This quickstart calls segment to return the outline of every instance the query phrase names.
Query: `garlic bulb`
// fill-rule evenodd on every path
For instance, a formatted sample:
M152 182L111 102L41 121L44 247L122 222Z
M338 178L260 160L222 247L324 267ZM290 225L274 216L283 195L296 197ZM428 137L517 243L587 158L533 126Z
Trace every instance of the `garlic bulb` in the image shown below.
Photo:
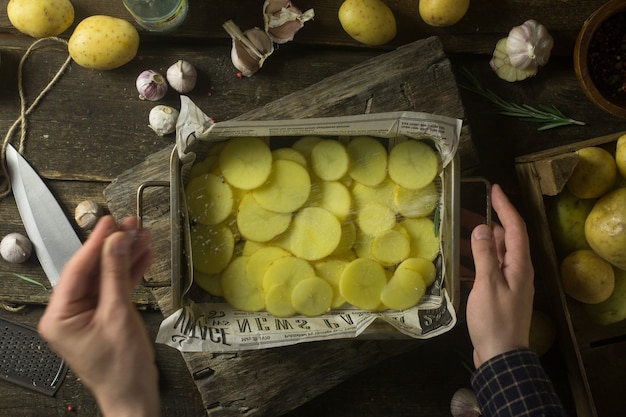
M145 70L136 78L136 86L140 100L157 101L163 98L167 92L168 87L165 78L157 72L152 70Z
M25 236L19 233L8 233L0 242L0 254L7 262L16 263L23 263L31 256L33 247L31 241Z
M172 107L164 105L157 105L150 110L149 117L149 127L159 136L163 136L175 132L179 114L178 110Z
M451 414L455 417L477 417L481 416L481 413L475 393L471 389L465 388L460 388L453 395L450 405Z
M169 85L175 90L180 93L186 93L190 91L195 87L197 79L197 72L194 66L187 61L183 60L179 60L167 69L166 76Z
M489 63L491 68L498 76L500 78L506 81L511 82L520 81L533 76L538 72L538 67L523 68L517 67L511 64L510 58L506 51L508 40L507 38L503 38L498 41L494 50L492 58Z
M231 21L227 21L223 26L233 40L231 52L231 59L234 65L244 76L249 77L261 68L264 62L274 51L274 47L270 38L263 30L256 28L249 29L242 33L238 26Z
M84 230L91 230L96 224L103 213L101 206L97 202L89 200L86 200L81 202L76 206L74 214L75 214L75 219L79 227Z
M553 38L547 31L546 27L536 21L531 19L518 26L511 29L508 36L506 50L512 65L521 69L538 68L547 64L553 45Z
M263 14L266 32L272 40L278 44L282 44L292 40L296 32L301 29L306 21L313 19L314 15L314 10L310 9L303 13L289 0L265 0L263 7Z

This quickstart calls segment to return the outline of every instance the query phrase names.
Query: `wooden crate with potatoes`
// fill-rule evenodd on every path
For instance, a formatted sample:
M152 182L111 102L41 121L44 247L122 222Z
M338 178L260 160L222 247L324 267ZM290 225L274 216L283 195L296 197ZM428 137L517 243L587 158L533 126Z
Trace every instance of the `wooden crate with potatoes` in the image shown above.
M560 346L566 365L578 417L598 417L620 415L618 404L626 371L626 131L612 134L516 158L516 170L526 206L526 218L534 259L537 285L542 286L558 325Z

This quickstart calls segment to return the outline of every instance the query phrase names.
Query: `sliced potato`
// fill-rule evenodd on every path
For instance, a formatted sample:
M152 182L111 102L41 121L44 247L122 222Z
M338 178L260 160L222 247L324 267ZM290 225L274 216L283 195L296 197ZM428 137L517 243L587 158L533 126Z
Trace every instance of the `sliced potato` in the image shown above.
M198 223L191 230L191 238L192 258L194 267L199 271L206 274L216 274L221 272L229 263L233 255L234 247L234 240L232 232L227 226L209 226Z
M314 207L318 206L327 210L337 217L340 221L344 221L351 214L352 200L351 194L347 187L340 182L336 181L313 181L311 188L311 193L308 201L306 205Z
M392 148L389 154L389 175L393 181L405 188L412 189L417 189L422 188L432 182L438 173L439 169L439 156L431 147L422 141L412 140L408 140L398 144Z
M380 295L382 303L387 307L396 310L402 310L410 308L416 305L425 293L426 287L423 279L419 273L413 270L399 267L394 273L389 281L382 290Z
M258 250L250 256L246 269L246 273L248 280L252 281L253 285L263 288L263 283L265 274L270 265L276 260L282 257L290 256L289 252L283 249L276 247L267 246Z
M268 312L274 316L279 317L288 317L293 316L296 312L291 301L292 288L282 285L276 285L265 292L265 307Z
M342 256L347 253L352 251L357 237L356 227L353 221L346 221L341 224L341 238L339 243L336 249L332 253L333 255Z
M246 190L252 190L262 185L268 178L272 170L272 154L267 144L261 139L254 137L238 137L228 141L222 150L219 155L219 162L221 171L228 182L235 187Z
M332 309L340 307L346 303L345 299L341 294L339 287L340 278L350 261L349 260L338 258L329 257L316 262L313 265L318 276L328 282L332 288L333 292L333 298L331 304Z
M219 167L217 155L209 155L201 161L195 162L192 166L190 170L190 178L193 178L204 174L213 173L214 168Z
M407 258L410 252L410 245L409 238L403 233L397 230L391 229L383 232L378 235L372 240L371 253L374 258L384 266L387 267L395 265Z
M410 219L408 218L401 221L400 225L404 227L408 233L410 237L411 248L410 257L420 258L424 258L433 262L439 252L439 241L434 232L434 222L428 218L424 218Z
M342 231L341 224L337 218L327 210L317 207L306 207L298 212L293 219L290 228L286 233L288 249L297 257L307 260L319 260L329 255L335 251L339 244Z
M424 281L426 287L430 286L436 279L437 271L435 264L431 261L427 259L421 258L406 258L396 269L404 268L405 269L412 270L420 274Z
M320 136L308 135L310 136L304 136L299 139L292 144L292 148L301 153L305 157L307 161L310 161L310 158L313 147L318 143L327 139Z
M223 296L230 305L239 310L253 312L265 309L265 296L261 288L256 286L247 279L246 272L247 265L249 257L237 257L231 262L222 274L222 282Z
M370 259L362 258L357 258L348 265L341 276L339 286L341 294L348 302L357 307L366 310L371 310L376 309L381 305L380 293L387 283L387 277L384 268L377 262Z
M325 280L319 277L315 276L304 279L296 284L292 291L291 298L292 305L296 312L308 316L318 316L324 314L330 310L333 297L333 291L331 285Z
M395 207L394 198L394 191L397 185L391 179L387 177L379 184L375 186L370 186L364 185L358 182L354 182L352 185L352 192L354 203L356 210L369 203L376 202L391 207Z
M310 157L312 170L319 178L325 181L336 181L342 178L348 172L349 164L349 157L345 147L342 143L336 140L326 139L319 142L312 148Z
M229 185L225 183L221 178L213 174L208 173L191 179L185 189L186 201L190 215L193 220L206 225L213 225L222 222L232 213L233 207L233 194Z
M215 296L223 296L223 292L221 284L221 274L207 274L203 273L196 269L194 272L194 282L201 288L208 293Z
M301 165L295 162L287 160L276 160L272 165L271 173L263 185L255 189L252 193L259 205L268 210L280 213L291 213L302 207L307 200L309 196L311 188L311 181L308 171Z
M396 223L396 218L395 214L390 207L376 202L372 202L363 206L359 211L357 215L357 225L359 226L360 230L369 235L376 236L385 231L392 229Z
M258 204L252 193L248 193L243 199L239 205L236 219L239 231L244 238L258 242L267 242L284 232L288 228L291 221L291 213L279 213L267 210Z
M372 137L368 136L358 136L351 139L346 148L350 159L349 175L356 181L369 186L374 186L379 184L384 180L387 175L387 162L388 158L386 149L379 141Z
M394 190L394 202L397 210L403 217L424 217L428 216L433 212L439 201L439 194L436 183L432 182L422 188L416 189L410 189L397 185Z
M299 152L296 149L285 147L281 148L273 149L272 153L274 160L288 160L296 162L304 167L307 167L307 161L305 157Z
M246 240L243 245L243 247L241 255L244 256L250 256L253 254L257 251L263 248L268 246L267 243L263 242L257 242L249 240Z
M315 275L315 271L309 262L303 259L292 256L286 256L275 259L268 267L264 275L262 288L267 292L273 287L279 285L288 286L291 290L301 280Z

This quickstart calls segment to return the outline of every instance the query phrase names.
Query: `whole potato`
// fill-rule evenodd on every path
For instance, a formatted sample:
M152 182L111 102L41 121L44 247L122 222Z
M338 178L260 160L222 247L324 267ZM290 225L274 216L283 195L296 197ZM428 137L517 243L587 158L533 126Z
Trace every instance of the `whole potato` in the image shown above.
M85 18L78 24L70 38L68 44L69 52L73 60L78 64L86 68L101 70L109 70L117 68L131 61L136 55L140 41L138 32L131 23L125 20L103 15L96 15Z
M600 256L618 268L622 269L626 269L626 188L620 188L606 194L595 203L585 222L585 234L587 241L593 250Z
M569 296L581 302L589 304L596 304L604 301L609 298L614 289L615 281L615 277L614 270L611 264L599 256L593 250L583 249L571 253L562 261L560 267L561 279L565 293Z
M597 198L603 195L610 190L614 186L617 176L617 168L615 158L605 149L598 147L585 147L577 151L579 157L578 162L566 184L567 189L577 197L585 199Z
M339 20L344 30L354 39L366 45L382 45L393 39L396 35L397 29L394 14L382 0L345 0L340 7L338 13Z
M469 7L469 0L419 0L419 12L422 19L429 25L437 27L444 27L453 25L462 19L466 13Z
M595 322L602 325L606 325L618 322L626 319L626 271L614 267L615 279L615 284L613 292L607 300L597 304L584 304L583 307L587 315Z
M35 38L42 38L50 36L55 36L60 34L70 27L74 20L74 10L73 6L69 0L10 0L7 5L7 15L12 25L21 32Z
M616 144L616 148L615 157L616 163L618 170L622 177L622 179L626 178L626 134L619 137Z

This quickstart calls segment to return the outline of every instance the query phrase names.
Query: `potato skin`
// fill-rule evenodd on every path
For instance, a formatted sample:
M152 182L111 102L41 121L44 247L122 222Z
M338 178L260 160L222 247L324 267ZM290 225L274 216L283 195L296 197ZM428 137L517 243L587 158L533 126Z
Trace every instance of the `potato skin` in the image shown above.
M468 0L419 0L419 12L424 22L431 26L438 27L445 27L453 25L462 19L468 10L470 1Z
M397 30L395 18L392 12L386 4L380 0L345 0L340 7L338 13L338 17L343 28L352 38L364 44L373 46L382 45L392 40L396 35Z
M79 23L70 38L68 43L69 53L76 63L86 68L98 70L109 70L117 68L131 61L137 54L140 39L137 31L131 23L125 20L103 15L95 15L86 18Z
M74 20L74 10L73 6L69 0L10 0L7 5L7 15L12 25L21 32L35 38L41 38L59 35L70 27Z
M585 224L585 235L588 242L592 249L600 256L618 268L622 269L626 269L626 188L619 188L608 193L597 201L587 218Z

